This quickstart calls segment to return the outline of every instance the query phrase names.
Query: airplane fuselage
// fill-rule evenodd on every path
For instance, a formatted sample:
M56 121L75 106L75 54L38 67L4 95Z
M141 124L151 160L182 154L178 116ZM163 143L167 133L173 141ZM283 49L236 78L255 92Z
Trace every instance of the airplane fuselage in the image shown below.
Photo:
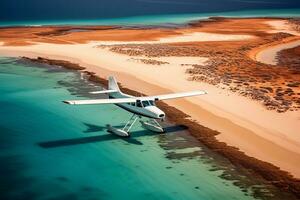
M112 92L114 93L109 93L109 98L113 99L122 98L135 98L137 99L136 102L130 103L126 103L114 104L130 112L141 116L157 119L164 119L165 115L166 114L155 105L154 101L142 101L137 98L133 96L129 95L119 92Z

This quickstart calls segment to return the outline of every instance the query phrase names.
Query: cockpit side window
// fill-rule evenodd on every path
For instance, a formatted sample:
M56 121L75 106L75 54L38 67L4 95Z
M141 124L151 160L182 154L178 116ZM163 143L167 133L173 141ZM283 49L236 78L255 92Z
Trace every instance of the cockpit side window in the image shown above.
M153 106L155 105L154 101L150 100L149 103L152 107Z

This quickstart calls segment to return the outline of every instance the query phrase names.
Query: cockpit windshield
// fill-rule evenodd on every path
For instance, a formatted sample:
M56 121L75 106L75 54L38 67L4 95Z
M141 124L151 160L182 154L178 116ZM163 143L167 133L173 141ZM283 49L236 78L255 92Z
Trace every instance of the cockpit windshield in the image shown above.
M154 101L150 100L151 101L142 101L143 107L152 106L154 106Z
M143 107L146 107L150 105L149 101L142 101Z

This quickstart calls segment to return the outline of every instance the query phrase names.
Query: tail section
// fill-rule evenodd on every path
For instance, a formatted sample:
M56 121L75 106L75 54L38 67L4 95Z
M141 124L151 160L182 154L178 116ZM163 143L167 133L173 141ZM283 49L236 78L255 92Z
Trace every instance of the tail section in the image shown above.
M113 76L110 76L108 79L108 90L115 90L119 92L120 92L120 90L116 80Z

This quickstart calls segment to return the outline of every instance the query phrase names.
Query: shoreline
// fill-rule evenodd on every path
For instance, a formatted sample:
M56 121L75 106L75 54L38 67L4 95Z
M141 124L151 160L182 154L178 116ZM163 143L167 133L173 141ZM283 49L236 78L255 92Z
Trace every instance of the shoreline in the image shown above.
M169 101L168 104L175 107L191 116L191 118L204 125L220 132L217 139L239 149L248 155L268 162L280 167L282 169L291 173L296 177L300 176L298 168L300 161L300 157L297 142L297 134L288 134L295 132L297 125L297 112L279 113L265 110L259 103L233 93L229 93L213 86L203 83L186 80L184 74L185 68L181 66L173 67L172 73L177 76L184 78L175 84L168 79L168 71L164 71L165 68L155 66L143 65L146 68L141 68L142 63L136 63L130 62L126 65L127 57L96 48L92 48L94 44L59 45L43 44L43 45L23 47L11 47L11 50L0 51L4 55L17 57L20 56L25 56L33 58L39 57L47 57L53 59L64 60L86 66L90 70L103 77L114 74L125 87L150 95L195 89L204 89L209 91L209 96L201 98L193 98ZM248 116L257 116L250 119L261 122L259 124L249 121ZM225 110L228 108L234 108L234 110ZM220 98L225 100L220 102Z
M167 104L163 102L157 102L158 106L164 110L168 116L168 120L175 124L182 125L188 127L189 133L215 153L219 154L227 158L230 162L236 166L241 166L251 173L258 177L262 177L269 183L286 192L289 192L300 198L300 179L297 179L291 176L288 172L280 170L279 168L271 164L257 159L253 157L248 156L236 148L228 145L226 143L218 141L216 137L220 133L203 126L189 118L189 116L174 107ZM69 69L80 71L88 76L88 80L107 86L107 80L98 76L93 72L88 71L85 67L78 64L67 61L59 60L48 59L39 57L37 59L22 57L23 59L28 60L34 63L46 64L53 65L57 65ZM122 91L129 94L134 95L145 95L143 94L125 87L119 83Z
M217 141L240 151L246 155L276 166L294 176L297 181L300 176L299 166L300 162L300 138L296 132L299 128L299 110L294 111L284 110L280 113L268 110L260 102L234 91L223 88L200 79L197 81L201 74L209 78L214 75L214 71L208 70L223 64L230 66L221 74L234 67L230 75L241 76L240 70L248 76L254 71L264 68L263 74L269 72L276 77L279 71L272 67L252 61L247 53L256 48L275 41L281 43L285 39L289 40L297 37L287 33L278 33L282 30L265 23L270 21L275 22L279 18L267 20L262 18L252 19L233 20L229 18L221 19L219 18L215 21L201 21L189 27L164 29L115 29L95 31L75 32L70 31L57 33L60 28L28 28L23 31L25 35L21 35L23 28L14 30L16 34L10 32L2 33L2 42L0 32L0 54L17 57L22 56L33 58L42 57L50 59L63 60L86 67L88 72L93 72L95 76L105 77L114 74L124 87L150 95L173 92L186 91L196 89L208 90L210 96L169 101L167 105L175 107L192 121L203 127L208 127L216 131L215 137ZM174 43L160 44L156 46L134 46L143 41L156 42L169 37L177 37L175 40L171 38ZM253 37L234 40L235 35L248 35ZM252 83L247 79L230 79L226 80ZM207 69L209 73L202 74L196 71L201 68ZM189 41L175 42L187 36L193 39ZM116 43L121 45L112 46L116 51L101 46L115 45ZM134 49L138 53L146 47L145 54L135 54ZM197 37L193 32L206 33ZM273 83L261 81L256 84ZM147 48L152 51L147 56ZM210 41L211 37L218 41ZM223 151L222 147L215 151ZM122 46L125 42L131 44ZM212 62L207 65L207 59ZM230 63L221 63L226 60ZM186 51L181 54L181 49ZM249 69L242 67L247 65ZM235 70L235 66L241 67ZM287 82L293 81L287 78ZM276 33L269 33L274 30ZM227 40L221 37L226 36ZM287 22L281 18L282 22Z

